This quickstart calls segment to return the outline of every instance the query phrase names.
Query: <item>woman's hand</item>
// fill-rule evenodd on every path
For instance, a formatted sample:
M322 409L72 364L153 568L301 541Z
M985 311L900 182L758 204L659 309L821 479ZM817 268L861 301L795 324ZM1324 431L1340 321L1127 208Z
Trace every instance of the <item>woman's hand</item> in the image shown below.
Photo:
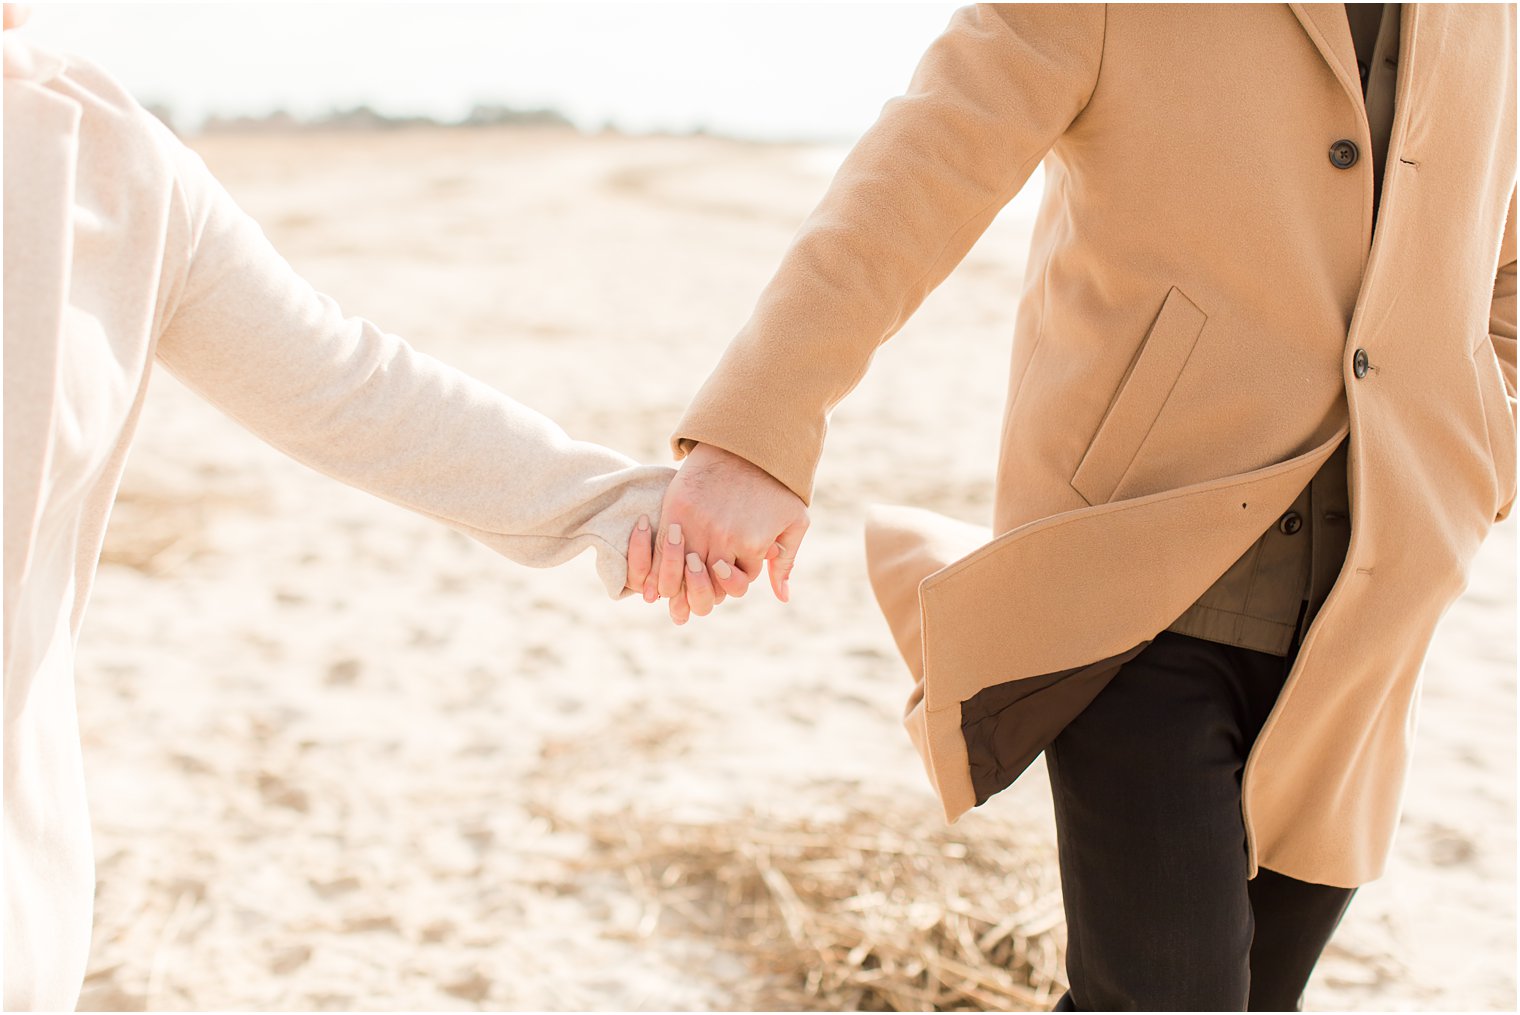
M671 615L677 624L684 624L693 612L703 617L727 597L724 589L715 584L704 561L694 552L683 553L678 542L671 547L669 553L662 555L661 574L678 588L685 587L671 603ZM628 571L625 587L630 591L641 592L652 587L661 575L655 575L653 538L654 534L648 516L641 516L630 535L627 555ZM672 534L677 541L681 539L679 526L674 526ZM743 587L731 578L730 582L736 587ZM729 570L725 564L720 570Z
M628 591L641 592L652 567L653 557L653 532L649 517L641 514L630 535L627 551L627 577L625 581L625 587Z

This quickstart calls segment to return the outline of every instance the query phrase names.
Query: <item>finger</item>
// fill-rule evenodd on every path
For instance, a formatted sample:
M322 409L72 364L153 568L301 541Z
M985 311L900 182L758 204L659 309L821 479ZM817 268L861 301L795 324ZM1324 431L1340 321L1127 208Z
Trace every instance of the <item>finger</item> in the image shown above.
M789 583L795 564L800 545L808 524L805 519L794 524L784 531L777 540L778 552L772 557L768 557L769 573L773 592L778 600L784 603L789 602Z
M653 604L659 600L658 583L659 570L663 559L663 548L656 537L653 541L653 555L651 567L645 578L642 591L644 600L648 603Z
M669 600L669 612L672 620L677 626L686 624L691 613L686 593L683 591Z
M683 534L679 523L672 522L667 528L665 542L660 551L660 560L658 566L658 592L661 597L674 598L681 590L684 566L684 553Z
M765 559L762 555L738 555L733 562L735 570L741 573L746 587L764 574L765 568Z
M701 557L696 552L688 552L686 556L687 570L685 577L687 596L687 601L693 614L699 617L704 617L711 613L714 603L713 585L706 566Z
M730 565L727 561L720 559L713 562L710 567L719 595L731 595L737 598L743 597L751 582L750 577L737 568ZM720 597L717 601L722 602Z
M646 580L651 570L653 554L653 536L648 515L641 515L629 538L627 557L627 568L628 572L625 586L629 589L642 591Z
M778 542L767 554L765 559L769 570L769 578L773 593L778 601L785 603L789 601L789 588L787 580L790 576L790 568L785 566L786 554Z

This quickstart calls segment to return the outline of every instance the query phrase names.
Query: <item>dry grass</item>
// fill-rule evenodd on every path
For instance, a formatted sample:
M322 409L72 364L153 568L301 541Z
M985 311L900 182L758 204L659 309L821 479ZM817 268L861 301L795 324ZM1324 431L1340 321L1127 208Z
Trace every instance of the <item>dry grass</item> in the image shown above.
M841 1010L886 1011L1046 1010L1064 988L1064 927L1051 849L1008 827L975 820L973 833L948 827L935 812L853 808L841 819L782 822L755 814L722 823L684 824L632 814L579 825L595 846L582 867L624 876L646 906L638 933L651 936L659 929L700 934L745 960L754 977L735 992L734 1010Z

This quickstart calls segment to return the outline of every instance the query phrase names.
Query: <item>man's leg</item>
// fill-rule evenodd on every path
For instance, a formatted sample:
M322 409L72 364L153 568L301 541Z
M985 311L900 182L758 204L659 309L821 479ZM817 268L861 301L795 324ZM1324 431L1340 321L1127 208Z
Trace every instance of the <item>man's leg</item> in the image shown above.
M1071 991L1057 1010L1245 1010L1250 994L1250 955L1254 929L1240 801L1240 781L1246 757L1287 673L1285 659L1165 632L1128 664L1046 751L1055 805L1061 875L1069 935L1067 962Z
M1249 1007L1251 1011L1300 1011L1305 986L1322 952L1349 905L1355 890L1308 883L1262 868L1249 884L1249 894L1256 927L1250 953L1250 986Z

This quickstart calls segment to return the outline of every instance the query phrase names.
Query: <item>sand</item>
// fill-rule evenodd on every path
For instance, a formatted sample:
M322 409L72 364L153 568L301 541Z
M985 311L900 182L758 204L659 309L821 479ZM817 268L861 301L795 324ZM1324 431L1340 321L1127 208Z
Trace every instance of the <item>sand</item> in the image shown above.
M617 877L573 873L588 844L562 821L617 821L620 813L714 820L753 810L772 823L892 798L931 817L935 806L898 718L909 682L865 583L860 523L870 502L915 503L979 522L988 519L1007 359L1031 215L1021 198L878 360L866 382L837 412L789 608L758 594L680 630L641 601L607 601L586 558L549 573L516 568L463 537L315 474L266 447L161 372L154 380L83 634L77 680L101 879L93 957L83 1008L703 1008L729 1005L745 964L713 943L662 924L649 934L638 893ZM301 273L344 305L553 416L573 433L657 462L681 409L736 329L842 153L833 149L519 130L207 136L195 146ZM1308 1001L1320 1010L1515 1008L1515 525L1509 522L1485 546L1470 588L1444 622L1429 663L1413 781L1390 875L1362 891L1316 976ZM973 837L1008 821L1053 838L1042 768L964 823Z

